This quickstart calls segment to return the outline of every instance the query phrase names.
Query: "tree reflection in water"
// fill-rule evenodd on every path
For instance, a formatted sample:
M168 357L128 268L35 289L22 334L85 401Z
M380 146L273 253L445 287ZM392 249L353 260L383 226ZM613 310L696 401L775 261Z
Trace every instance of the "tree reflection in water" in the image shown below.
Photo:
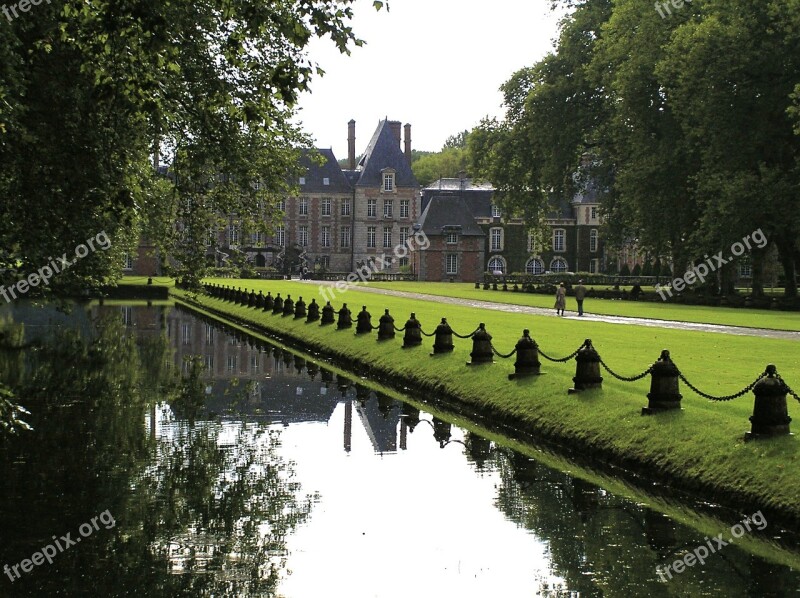
M3 343L0 378L30 411L33 431L23 433L0 449L0 529L4 530L0 551L0 563L17 564L51 541L52 536L74 531L107 508L118 523L113 529L102 530L13 582L13 595L265 596L273 594L286 563L286 536L309 516L315 497L304 495L294 478L293 464L279 456L280 431L259 423L195 421L202 392L198 366L189 366L183 378L172 366L172 353L163 330L163 308L148 308L142 319L154 322L153 334L127 334L117 310L91 319L77 308L73 318L91 320L91 326L57 329L40 338L40 348L23 350L18 325L6 321L0 339ZM170 403L190 421L172 419Z

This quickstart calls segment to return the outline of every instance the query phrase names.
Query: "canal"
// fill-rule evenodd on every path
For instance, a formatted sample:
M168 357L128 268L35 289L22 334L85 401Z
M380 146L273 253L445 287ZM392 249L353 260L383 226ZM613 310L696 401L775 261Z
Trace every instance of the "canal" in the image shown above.
M579 466L556 466L538 449L523 450L511 441L424 406L424 397L404 397L286 348L245 335L173 305L74 305L69 311L21 303L0 310L0 399L13 392L27 409L31 431L21 430L0 446L0 566L4 566L0 596L246 596L325 597L736 596L800 596L800 553L791 547L796 538L755 513L733 514L720 509L718 520L695 514L694 505L677 504L669 516L645 499L628 497L587 480ZM710 537L738 535L732 526L749 514L746 531L726 546L713 545ZM664 570L686 553L702 554L704 561ZM711 531L680 522L711 520Z

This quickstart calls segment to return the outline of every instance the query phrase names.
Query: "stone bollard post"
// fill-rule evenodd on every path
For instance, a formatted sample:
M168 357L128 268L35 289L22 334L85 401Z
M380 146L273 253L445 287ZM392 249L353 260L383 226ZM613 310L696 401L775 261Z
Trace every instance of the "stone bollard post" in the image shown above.
M256 296L255 308L258 309L263 309L264 305L264 296L261 290L260 289L257 298Z
M250 290L252 291L248 294L247 306L251 308L255 307L256 303L256 299L257 295L256 295L254 290Z
M306 317L307 313L306 309L306 305L301 296L295 304L294 315L295 319Z
M509 374L509 380L521 377L540 374L540 368L541 364L538 357L538 346L534 340L529 336L529 329L524 329L522 336L516 345L516 352L515 373Z
M671 360L669 351L665 349L661 353L660 357L653 365L651 369L651 384L650 391L647 396L649 401L648 407L642 408L642 415L649 415L663 411L681 409L682 396L679 391L679 371Z
M413 311L405 325L405 331L402 348L407 348L421 345L422 341L421 328L421 323L415 318L415 314Z
M790 426L791 418L788 414L786 395L789 388L777 374L777 370L775 364L769 364L766 369L765 376L756 383L753 389L755 397L753 415L749 418L751 422L751 431L745 433L745 441L761 438L767 438L779 436L790 435Z
M290 316L294 314L294 302L289 294L284 301L283 309L282 312L282 316Z
M486 331L484 323L480 323L478 329L473 336L473 349L470 355L472 360L466 364L471 365L489 364L493 363L493 354L491 346L491 342L492 336Z
M335 323L335 316L334 318L335 311L333 307L328 300L325 306L323 306L322 311L321 325L326 325Z
M368 334L372 332L371 315L367 310L366 306L362 306L362 310L357 314L356 334Z
M380 341L385 340L389 340L395 337L394 322L393 317L389 314L389 310L385 308L385 313L379 318L378 339Z
M316 321L320 318L319 306L316 302L314 297L311 302L308 306L307 312L307 318L306 320L308 323Z
M573 379L574 384L574 388L568 390L570 394L584 390L601 387L603 378L600 375L600 357L592 345L591 339L586 339L584 345L578 352L576 356L576 373Z
M342 308L338 311L337 329L344 329L352 327L352 321L351 312L348 308L346 303L343 304Z
M282 314L284 301L281 297L279 292L275 298L273 305L272 314Z
M268 291L268 292L264 299L263 311L270 311L273 309L274 305L274 299L271 295L271 292Z
M453 334L452 330L447 322L446 318L442 318L440 325L435 329L435 338L432 355L450 352L454 351L453 338Z

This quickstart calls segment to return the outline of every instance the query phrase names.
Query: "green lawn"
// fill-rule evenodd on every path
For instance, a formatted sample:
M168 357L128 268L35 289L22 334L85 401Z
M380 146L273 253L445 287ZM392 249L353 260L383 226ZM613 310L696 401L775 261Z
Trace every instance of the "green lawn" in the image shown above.
M663 302L642 302L587 298L584 303L584 312L605 315L636 317L656 319L774 329L781 330L800 331L800 313L793 312L680 305ZM508 291L475 289L473 284L463 283L401 282L372 282L365 285L385 289L487 301L552 309L554 297L543 295ZM567 297L567 311L576 311L577 307L574 298Z
M604 373L603 389L567 396L576 365L543 362L543 376L510 382L506 375L513 371L513 360L497 360L493 365L466 367L472 342L456 339L455 353L434 357L428 355L433 340L427 338L423 347L403 351L400 338L379 344L373 335L355 336L352 329L343 331L278 316L202 296L199 301L310 344L316 348L370 364L378 370L400 374L413 381L419 393L432 397L443 391L478 407L497 410L546 435L569 440L618 461L632 457L666 477L679 479L685 484L702 482L747 499L753 510L773 507L800 519L800 477L795 474L800 446L795 436L744 444L743 433L748 429L754 396L750 393L732 402L718 403L702 399L683 386L684 411L649 417L639 415L649 389L649 377L632 384L618 381ZM529 328L542 349L553 357L565 356L577 348L587 336L606 362L621 375L631 376L644 371L666 347L689 380L706 392L719 395L734 393L747 385L772 361L788 383L800 389L800 343L789 341L512 314L367 293L353 290L336 295L335 307L346 301L354 314L366 304L375 322L386 307L401 327L410 312L414 311L428 333L445 315L455 331L465 334L484 321L499 352L511 351L523 328ZM321 299L315 285L286 281L227 280L220 282L287 296ZM798 421L800 405L790 398L789 413Z

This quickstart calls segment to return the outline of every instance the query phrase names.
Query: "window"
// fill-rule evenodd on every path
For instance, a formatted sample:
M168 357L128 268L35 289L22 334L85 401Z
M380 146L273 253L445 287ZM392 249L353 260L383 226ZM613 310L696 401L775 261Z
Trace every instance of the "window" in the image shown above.
M265 237L264 233L260 232L256 232L251 234L251 245L257 247L262 246L265 241Z
M589 248L590 252L596 252L598 248L598 232L595 228L590 231L589 244Z
M384 218L393 218L393 200L384 200L383 207L383 214Z
M446 274L450 275L454 275L458 273L458 254L446 254Z
M208 354L210 355L205 355L205 361L204 359L205 369L210 372L213 372L214 366L214 358L213 354Z
M132 307L126 306L121 308L122 321L123 325L128 326L132 326L133 322L132 313Z
M409 236L409 231L410 231L409 227L400 227L399 230L400 237L399 241L401 245L407 244L406 243L406 242Z
M553 251L560 252L565 251L565 229L553 229Z
M410 263L410 261L408 257L404 257L399 259L399 267L408 267Z
M323 184L324 186L328 186L330 185L330 181L329 177L323 177Z
M275 233L275 244L282 247L285 246L285 229L284 225L277 225Z
M752 278L752 267L750 262L740 261L738 267L739 276L743 278Z
M488 265L488 270L490 273L499 272L505 275L506 267L505 260L501 257L494 257L489 260Z
M205 341L206 345L212 345L214 342L214 328L206 323L205 328Z
M132 257L129 253L126 252L123 257L123 269L126 270L131 270L133 269L134 261Z
M340 247L345 248L350 247L351 241L351 229L349 226L341 227L340 234Z
M308 246L308 226L300 225L298 232L298 243L302 246Z
M591 216L590 216L592 220L596 220L597 218L597 208L596 206L592 206L591 209Z
M330 256L326 255L319 257L319 261L320 267L326 270L330 269Z
M392 227L384 227L383 232L383 248L392 248Z
M281 211L285 213L286 209L286 201L285 199L281 199L278 204L278 209Z
M302 197L299 201L299 215L302 216L307 216L308 214L308 198L306 197Z
M183 323L181 326L182 340L182 344L187 345L191 344L191 324L187 323Z
M599 272L599 261L596 257L595 259L591 259L589 263L589 272L594 274Z
M551 262L550 266L550 270L555 273L560 273L568 271L568 266L566 260L561 257L555 257Z
M332 210L331 211L332 206L332 202L331 198L322 198L321 203L321 216L331 216Z
M210 247L214 245L215 238L215 234L213 229L209 229L206 236L205 241L205 245L206 247Z
M491 228L490 231L490 251L502 251L503 247L503 230L500 228Z
M400 218L409 218L410 210L410 200L400 200Z
M371 226L367 228L367 247L372 248L376 247L376 226Z
M458 241L458 234L454 232L451 232L446 234L446 243L449 244L456 244Z
M527 242L528 248L527 247L528 253L536 254L539 253L537 240L532 232L528 232L528 240Z
M230 372L235 372L237 368L237 356L235 355L231 355L227 357L227 371Z
M321 226L321 246L326 248L331 246L331 235L330 226Z
M376 217L377 209L377 199L368 199L367 204L367 217Z
M250 369L252 373L258 373L260 366L260 357L257 353L250 356Z
M349 216L351 213L351 203L350 199L345 199L341 200L341 215L344 216Z
M299 185L305 185L306 181L305 177L299 177Z
M544 264L542 260L538 258L532 258L527 261L526 266L526 273L536 275L544 273Z
M384 173L383 178L383 190L386 192L390 192L394 190L394 173Z
M491 210L491 214L493 218L497 218L501 217L501 213L499 207L493 204L492 203Z
M234 246L238 246L240 238L240 228L236 225L230 225L228 228L228 245L232 247Z

